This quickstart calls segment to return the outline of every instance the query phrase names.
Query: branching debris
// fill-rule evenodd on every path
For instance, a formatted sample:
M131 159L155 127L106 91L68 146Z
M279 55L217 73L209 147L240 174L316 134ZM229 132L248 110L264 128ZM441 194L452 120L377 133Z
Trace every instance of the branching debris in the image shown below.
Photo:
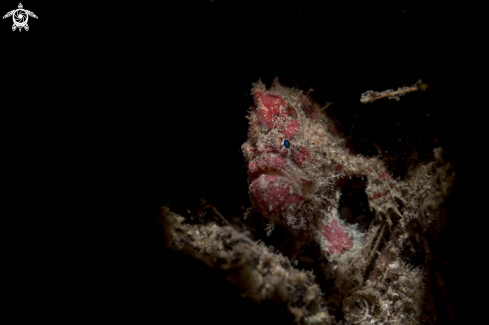
M159 222L163 228L163 242L166 248L175 252L179 252L202 262L211 269L224 275L223 281L228 281L234 291L250 302L256 307L261 303L267 303L273 306L284 306L277 309L270 308L270 313L280 313L292 323L314 325L318 324L330 325L334 324L334 319L328 312L320 289L314 280L315 277L311 271L299 270L292 265L287 257L278 252L272 246L268 247L262 242L256 242L251 239L249 232L240 232L229 226L222 227L212 222L205 225L187 223L183 217L173 212L167 207L163 205ZM250 312L256 312L257 308L251 307ZM280 315L276 314L276 319L281 319Z
M431 86L430 84L422 84L422 80L418 80L415 85L408 87L404 86L401 88L396 89L398 90L389 89L382 92L378 92L370 90L362 93L361 97L360 102L366 104L366 103L375 101L375 100L383 98L396 99L396 101L399 101L401 96L414 91L425 90Z

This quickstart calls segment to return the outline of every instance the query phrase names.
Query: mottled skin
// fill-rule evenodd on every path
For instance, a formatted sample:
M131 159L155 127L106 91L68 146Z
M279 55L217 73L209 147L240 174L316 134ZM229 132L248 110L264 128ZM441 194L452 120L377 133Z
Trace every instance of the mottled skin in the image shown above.
M391 178L382 161L377 158L369 158L349 153L331 121L311 99L300 91L281 86L276 79L269 91L261 81L253 85L252 92L255 103L248 118L250 123L247 141L241 146L248 168L250 197L256 211L272 222L286 225L299 241L317 240L327 258L338 258L343 255L349 255L361 248L363 235L353 225L349 225L339 218L338 205L341 189L341 179L357 176L367 179L366 191L371 209L389 208L398 213L394 198L399 193L395 190L396 181ZM284 139L290 140L290 148L285 148Z

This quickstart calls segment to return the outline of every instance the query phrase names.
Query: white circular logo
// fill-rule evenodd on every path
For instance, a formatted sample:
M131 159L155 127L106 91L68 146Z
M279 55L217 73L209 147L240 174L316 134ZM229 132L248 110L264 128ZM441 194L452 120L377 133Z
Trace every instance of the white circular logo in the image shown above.
M37 19L38 17L31 11L23 9L23 7L22 3L19 3L18 8L10 11L6 14L3 17L3 19L7 18L11 16L13 20L12 31L19 30L19 33L24 28L27 32L29 29L29 25L27 24L29 16Z
M27 23L28 19L28 15L26 11L22 9L18 9L14 11L13 18L14 24L18 27L24 27Z

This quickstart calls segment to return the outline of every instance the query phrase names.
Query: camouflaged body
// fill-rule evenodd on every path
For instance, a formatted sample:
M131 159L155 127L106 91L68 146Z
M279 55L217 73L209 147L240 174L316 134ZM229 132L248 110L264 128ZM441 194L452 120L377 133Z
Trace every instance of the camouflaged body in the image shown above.
M344 222L338 215L338 204L341 191L341 179L358 176L367 179L367 193L371 210L392 209L398 212L393 197L399 196L396 190L396 181L392 179L381 160L351 154L329 118L324 114L324 110L316 104L303 92L282 86L275 80L269 91L261 81L253 85L252 92L255 103L248 118L250 122L248 139L241 147L248 166L250 197L256 210L271 221L285 225L300 238L317 241L328 258L336 258L344 254L354 254L361 246L362 235L355 227ZM284 147L284 140L289 140L290 148Z
M340 324L368 324L372 323L395 324L433 324L435 319L432 301L426 286L428 280L426 270L431 258L427 237L438 234L444 216L443 203L451 188L455 174L448 163L443 162L441 148L434 149L434 161L409 168L404 180L393 180L380 158L371 158L351 154L329 118L301 91L284 87L275 80L269 91L260 81L252 89L255 103L249 115L250 125L248 139L241 147L248 165L250 198L256 210L271 221L286 225L298 242L314 239L318 242L330 268L335 271L335 293L328 298L330 311L341 309L344 317ZM356 227L339 218L338 208L342 179L360 177L366 179L366 192L370 209L375 214L366 232L362 233ZM290 148L284 148L284 139L290 140Z

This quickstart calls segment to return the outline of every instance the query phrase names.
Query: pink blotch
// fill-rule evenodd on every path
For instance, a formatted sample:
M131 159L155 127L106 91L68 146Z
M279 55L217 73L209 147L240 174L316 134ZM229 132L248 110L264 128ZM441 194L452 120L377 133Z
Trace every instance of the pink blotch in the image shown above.
M251 176L259 171L259 166L257 162L255 160L248 165L248 176L251 177Z
M294 155L297 161L298 166L302 166L303 163L306 159L306 155L308 159L310 156L306 149L302 147L301 147L299 152L293 152Z
M353 243L351 239L348 235L346 231L338 222L335 218L329 225L323 227L322 231L322 235L326 238L330 245L326 249L327 253L332 254L342 254L344 253L353 247Z
M267 156L264 160L252 161L248 166L248 178L254 178L264 173L269 172L279 171L284 168L285 163L286 163L284 159L280 156Z
M258 212L262 214L279 214L284 212L289 207L295 208L302 200L301 196L295 193L291 194L288 186L285 186L278 182L278 175L268 175L267 176L263 176L254 181L250 187L252 196L253 196Z
M392 180L391 176L389 174L385 168L383 173L379 175L379 178L385 178L389 180ZM392 182L390 182L389 181L388 185L391 189L393 187Z
M256 92L254 95L255 103L257 103L258 105L259 100L257 99L261 99L262 104L268 109L276 115L279 115L279 106L286 107L286 104L282 97L278 95L272 95L267 93L261 92Z
M329 124L327 125L328 129L332 135L338 135L338 132L335 127Z
M299 133L299 129L300 127L295 119L291 119L287 125L285 130L283 130L283 132L286 136L287 138L291 138L292 135Z
M309 159L310 157L310 156L306 149L303 147L300 148L300 149L303 154L305 154Z
M293 117L297 117L297 114L293 108L289 107L287 107L287 114Z
M301 101L304 106L304 110L309 118L317 119L317 116L315 108L304 98L301 98Z
M263 125L267 125L270 129L271 127L283 129L282 125L276 122L276 117L288 118L286 116L297 116L296 112L291 108L286 106L286 102L281 96L277 95L272 95L267 93L261 92L255 92L253 96L257 107L261 107L259 106L260 100L263 107L259 111L259 122ZM298 125L297 122L293 123L288 131L292 134L297 133Z
M285 160L280 156L274 156L267 159L268 165L273 168L278 170L283 169L283 168L285 164Z
M249 140L253 138L254 134L254 130L253 128L249 128L248 133L248 138Z
M386 192L374 192L373 195L374 199L377 199L375 200L380 201L380 199L386 195Z
M391 180L391 176L388 174L387 170L384 170L384 173L380 175L379 174L379 178L389 178L387 179Z
M270 129L273 125L273 120L272 111L269 109L262 108L260 109L259 110L259 116L258 120L261 125L267 125Z
M255 104L256 104L258 108L260 100L261 100L262 105L266 108L266 112L261 112L265 110L260 110L260 114L262 114L264 119L266 120L268 125L271 127L272 119L272 115L285 117L286 113L280 110L280 107L286 107L286 103L282 97L278 95L272 95L267 93L261 92L255 92L254 95Z

